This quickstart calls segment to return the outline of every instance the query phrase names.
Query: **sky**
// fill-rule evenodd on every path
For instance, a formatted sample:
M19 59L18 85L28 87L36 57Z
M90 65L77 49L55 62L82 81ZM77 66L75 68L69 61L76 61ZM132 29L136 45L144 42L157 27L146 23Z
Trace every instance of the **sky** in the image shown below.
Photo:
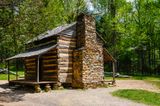
M91 1L89 0L85 0L86 5L89 12L93 12L94 11L94 7Z
M128 2L133 2L135 0L125 0Z
M93 3L92 4L91 0L84 0L86 4L88 12L92 13L96 11L95 10ZM128 2L133 2L135 0L125 0Z

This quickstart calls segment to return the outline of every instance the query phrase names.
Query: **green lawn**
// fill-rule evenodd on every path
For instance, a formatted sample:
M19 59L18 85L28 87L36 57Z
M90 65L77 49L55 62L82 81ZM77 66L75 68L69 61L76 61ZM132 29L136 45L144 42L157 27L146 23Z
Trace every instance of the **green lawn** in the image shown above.
M8 74L0 74L0 80L7 80L8 78ZM25 74L24 73L23 71L19 71L18 73L19 77L21 77ZM10 79L13 80L17 79L16 78L16 76L14 75L10 75Z
M160 106L160 93L151 92L143 90L128 89L123 89L125 90L119 90L112 93L113 96L116 96L129 99L130 100L132 100L137 102L142 103L153 106Z
M18 69L18 73L19 77L20 77L24 76L24 70L25 69L22 68ZM8 74L0 74L0 80L8 80ZM10 65L10 71L11 71L16 73L16 68L13 64L11 67ZM11 74L10 73L10 78L11 80L15 80L16 78L16 76ZM0 64L0 68L5 68L5 65L4 64Z

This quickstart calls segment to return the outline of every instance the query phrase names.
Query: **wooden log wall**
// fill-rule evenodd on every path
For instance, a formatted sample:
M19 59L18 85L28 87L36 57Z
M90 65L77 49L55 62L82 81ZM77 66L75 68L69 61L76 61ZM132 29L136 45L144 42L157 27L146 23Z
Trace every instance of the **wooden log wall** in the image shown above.
M42 81L57 81L58 77L57 73L58 69L57 58L57 49L55 48L51 50L44 54L45 55L40 56L39 63L40 64L39 69L39 80ZM25 74L25 80L36 81L37 79L37 59L38 57L37 56L33 57L25 58L25 65L26 69ZM33 42L26 45L26 50L28 51L36 49L46 47L44 46L49 46L53 45L52 46L56 44L57 42L57 37L53 36L51 37L50 37L43 39L42 40Z
M65 36L60 36L58 39L58 71L59 69L58 74L58 78L61 83L72 83L72 71L73 65L72 61L73 57L73 50L75 49L76 45L76 39L74 38L69 37Z
M37 76L36 78L37 63L37 58L35 57L29 57L24 59L25 65L25 80L30 81L36 81Z
M40 64L42 64L40 70L41 68L40 80L43 81L57 81L58 79L58 73L57 75L58 71L58 67L57 56L57 48L55 48L51 50L44 54L41 58L42 63Z
M37 41L30 43L25 46L26 50L31 50L35 48L39 48L49 45L55 45L57 42L57 37L56 36L52 36L47 38L46 38L39 41Z

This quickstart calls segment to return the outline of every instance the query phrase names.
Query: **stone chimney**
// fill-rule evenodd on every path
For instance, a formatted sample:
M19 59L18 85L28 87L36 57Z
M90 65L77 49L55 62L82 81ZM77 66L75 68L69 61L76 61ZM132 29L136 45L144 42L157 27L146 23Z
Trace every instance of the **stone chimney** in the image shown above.
M92 44L96 43L94 42L96 39L96 31L95 24L95 20L92 16L84 14L82 14L78 16L77 19L77 27L76 25L77 29L76 27L77 31L76 30L77 38L77 48L80 48L85 46L85 47L89 45L85 43L89 43L85 41L88 40L90 40L92 43ZM90 38L91 36L92 38L91 40ZM89 36L89 39L88 38Z
M84 14L80 14L77 19L76 36L77 41L76 48L78 48L74 51L73 68L73 87L80 87L82 88L95 87L99 85L103 82L104 75L103 56L103 44L98 42L97 39L98 39L96 33L95 19L92 16Z

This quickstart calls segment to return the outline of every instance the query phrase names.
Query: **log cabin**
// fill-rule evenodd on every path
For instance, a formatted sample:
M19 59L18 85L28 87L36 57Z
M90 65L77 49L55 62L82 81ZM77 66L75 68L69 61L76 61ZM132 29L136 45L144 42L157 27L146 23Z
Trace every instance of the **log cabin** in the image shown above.
M46 32L34 38L26 43L26 51L14 56L7 59L8 61L14 59L22 58L24 62L25 68L25 76L24 80L9 80L10 83L27 84L55 84L59 86L66 84L72 87L77 88L84 88L95 87L104 84L104 62L108 61L117 62L109 53L104 47L104 42L102 37L96 33L96 29L95 20L92 16L85 14L81 14L77 17L77 21L73 23L60 26L52 30ZM113 68L113 77L114 75L115 68Z

